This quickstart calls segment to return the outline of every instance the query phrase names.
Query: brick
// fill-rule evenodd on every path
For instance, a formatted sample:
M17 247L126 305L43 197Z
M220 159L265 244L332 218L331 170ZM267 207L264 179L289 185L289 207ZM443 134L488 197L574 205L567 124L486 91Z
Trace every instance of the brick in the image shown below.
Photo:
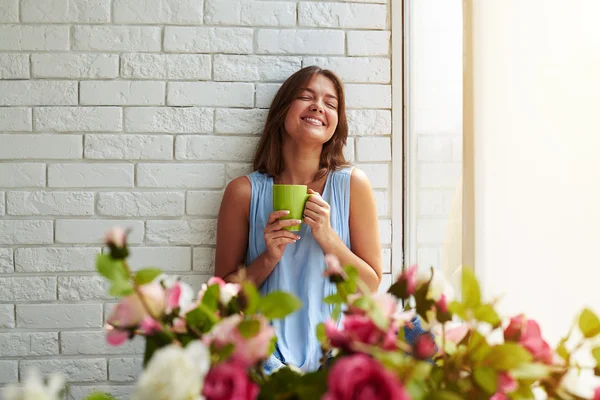
M361 162L382 161L391 161L391 140L387 137L358 137L356 141L357 160Z
M419 135L417 141L417 159L420 161L431 161L435 162L446 161L453 161L453 142L452 138L435 136L429 136Z
M185 197L183 192L107 192L98 194L98 211L99 215L108 216L124 216L138 217L161 216L184 216Z
M213 127L213 109L190 107L183 108L167 107L131 107L125 109L125 130L128 132L142 132L187 133L207 133L212 131Z
M31 54L32 72L32 76L38 78L71 78L75 79L82 78L96 79L109 78L116 78L118 75L118 70L119 66L118 62L119 56L115 54L73 54L58 53L54 54Z
M71 22L94 23L110 22L110 0L22 0L21 5L21 14L23 22L39 22L46 23L50 22L61 23Z
M390 217L389 200L389 195L387 191L374 191L374 195L376 202L378 216L385 217Z
M161 51L161 27L113 26L89 26L83 25L73 27L74 36L73 39L73 50L92 51Z
M218 213L223 195L223 192L219 191L189 191L187 194L187 202L186 200L187 207L186 211L187 215L203 216L212 217L216 217Z
M0 163L0 187L6 188L13 187L43 187L46 183L46 168L45 164L35 163Z
M10 273L14 272L14 263L13 250L10 248L0 248L0 274ZM0 313L1 315L1 310Z
M38 356L43 356L58 355L58 332L10 332L6 333L0 333L0 357L15 357Z
M417 223L417 244L443 244L446 231L447 220L444 218L439 219L420 219Z
M130 399L134 392L135 386L119 385L101 385L85 386L69 384L69 390L67 398L69 400L78 400L83 399L93 392L97 392L106 393L118 399L123 400Z
M420 189L418 192L418 214L424 216L447 216L450 210L455 191L451 189Z
M203 284L205 284L212 275L206 275L195 274L191 275L181 275L180 277L181 281L191 286L193 292L196 293L201 290Z
M0 54L0 79L26 79L30 77L29 54L11 53ZM1 19L1 13L2 7L0 6L0 21ZM0 0L0 4L5 0Z
M83 156L82 136L78 135L28 134L0 134L0 159L81 159Z
M347 54L350 56L388 56L390 53L390 47L391 31L349 31L347 34Z
M253 165L248 163L246 164L239 163L241 164L235 163L237 164L226 164L226 179L227 183L241 176L249 175L253 170Z
M192 79L206 80L210 79L212 67L210 55L194 54L155 54L133 53L131 54L123 54L121 57L121 75L125 78L148 79L169 79L194 80Z
M217 109L215 115L215 133L236 134L260 134L264 127L268 112L267 110L255 109Z
M352 162L355 160L355 153L354 138L350 137L351 138L348 138L347 142L343 149L343 153L347 161Z
M346 93L346 100L348 108L387 108L387 109L391 108L391 85L352 84L349 84L345 85Z
M201 219L197 220L151 220L147 222L146 242L152 244L187 245L210 244L215 244L216 238L216 220L212 219L208 220Z
M200 23L203 21L203 5L201 1L195 0L162 0L158 1L138 0L114 0L113 9L113 18L116 23L129 23L158 24L162 23L169 24L177 24Z
M267 29L258 29L256 34L257 45L256 54L315 54L338 55L344 54L344 32L336 30L301 30L289 29L285 30Z
M8 245L15 244L49 244L53 242L53 222L46 220L0 220L0 244L4 244Z
M190 106L231 107L252 107L254 103L254 86L249 83L232 83L210 82L170 82L167 89L167 101L168 105L181 106Z
M136 160L169 160L173 158L173 136L160 135L100 134L86 135L85 144L85 159L92 159Z
M275 96L281 85L282 84L257 84L256 89L256 107L263 108L269 108Z
M13 383L17 383L19 379L18 376L18 360L0 360L0 384Z
M301 26L358 29L383 29L386 27L387 15L387 9L385 5L365 4L331 3L321 2L300 2L298 6L298 24Z
M357 136L388 135L392 133L392 124L391 111L387 110L347 110L347 116L349 127L349 135Z
M56 300L56 277L8 277L6 278L0 277L0 287L2 287L0 294L0 301L41 301Z
M58 360L21 360L20 365L21 376L30 369L37 368L43 377L59 370L68 381L85 382L94 382L105 381L107 377L106 359L60 359Z
M296 26L296 4L285 1L243 1L241 4L241 18L240 22L244 25L261 26Z
M100 328L102 325L102 306L99 304L37 304L33 305L25 304L17 304L16 309L17 318L16 325L20 328L86 328L95 327Z
M34 119L37 130L44 131L70 132L77 131L89 131L114 132L122 130L122 109L119 107L41 107L34 110Z
M2 107L0 110L0 131L8 132L27 131L32 131L32 109L28 108L10 108Z
M143 359L140 357L123 357L121 358L110 358L108 361L108 373L110 381L119 382L128 382L137 380L143 369Z
M252 161L254 151L255 151L259 138L255 137L250 138L248 137L226 136L214 137L216 136L181 135L176 138L175 153L176 159L181 160L194 160L217 161L235 160L244 161Z
M165 26L164 49L167 52L200 53L207 53L248 54L253 51L253 29L247 28L225 28L203 27L179 27Z
M131 230L127 238L128 243L141 243L144 236L144 221L122 220L74 220L76 219L60 220L56 221L56 243L89 244L99 244L103 243L105 233L110 229L119 226Z
M164 82L140 81L84 81L80 83L80 104L85 105L163 105L165 101L165 88L166 84Z
M64 248L20 248L15 250L15 270L18 272L36 272L40 273L53 272L68 272L95 271L95 262L96 258L100 253L100 248L70 247Z
M48 166L48 187L132 187L133 187L134 177L133 164L113 163L108 164L92 163L78 164L74 164L53 164Z
M392 240L392 231L391 220L379 220L379 228L381 243L383 245L387 245L391 244Z
M0 0L0 23L19 22L19 4L18 0Z
M225 173L223 165L211 164L138 164L137 169L137 187L177 188L202 189L219 189L223 188L225 181Z
M66 192L62 191L58 192L38 191L20 191L18 192L9 192L7 195L7 209L9 215L42 215L46 216L55 215L76 215L85 216L94 214L94 193L90 192Z
M0 106L42 105L77 105L77 82L63 81L28 81L21 80L17 81L0 81Z
M432 163L430 164L422 163L418 166L419 182L419 186L422 188L454 188L458 183L462 174L462 163L458 162L453 162L451 163Z
M112 298L108 294L108 284L106 279L101 276L58 276L58 299L61 300L71 301L90 300L102 300Z
M391 79L391 64L388 58L337 57L336 57L304 57L303 62L304 67L312 65L316 65L322 68L332 70L346 83L390 83Z
M374 189L387 189L389 186L389 164L361 164L357 166L362 170L363 170L369 179L371 184Z
M241 8L242 0L205 0L205 10L204 23L213 25L217 24L232 25L239 25L241 22Z
M218 81L283 81L295 72L301 68L301 58L292 56L282 56L284 57L270 56L240 55L226 55L214 54L214 79Z
M35 51L39 50L52 51L56 50L61 51L68 51L70 46L69 31L69 26L47 25L0 25L0 51L10 50L25 51Z
M164 272L183 271L190 271L192 264L192 252L190 247L176 247L172 246L170 247L130 247L130 256L128 260L130 267L135 270L152 266L159 266Z
M10 304L0 304L0 328L15 328L15 309L14 305ZM0 373L0 378L2 375Z
M197 247L193 249L193 270L201 272L201 273L214 274L215 262L215 249L211 248L203 248Z

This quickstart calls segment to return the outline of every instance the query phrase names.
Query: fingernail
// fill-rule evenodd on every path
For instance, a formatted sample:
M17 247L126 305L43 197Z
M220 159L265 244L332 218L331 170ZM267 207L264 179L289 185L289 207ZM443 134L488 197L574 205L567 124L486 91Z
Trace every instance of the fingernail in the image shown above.
M301 224L302 222L302 220L296 220L296 224Z
M302 239L301 238L301 237L297 235L296 236L296 240Z
M284 215L287 215L291 212L289 210L284 210Z

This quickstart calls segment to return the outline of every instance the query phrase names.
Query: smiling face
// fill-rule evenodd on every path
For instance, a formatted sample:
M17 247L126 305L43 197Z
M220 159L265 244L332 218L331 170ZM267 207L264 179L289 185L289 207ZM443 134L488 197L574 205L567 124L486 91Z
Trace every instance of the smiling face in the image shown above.
M305 142L324 144L332 137L336 130L338 123L338 95L334 83L328 78L321 74L315 74L306 85L300 89L297 95L292 101L285 118L284 126L288 136L293 139Z

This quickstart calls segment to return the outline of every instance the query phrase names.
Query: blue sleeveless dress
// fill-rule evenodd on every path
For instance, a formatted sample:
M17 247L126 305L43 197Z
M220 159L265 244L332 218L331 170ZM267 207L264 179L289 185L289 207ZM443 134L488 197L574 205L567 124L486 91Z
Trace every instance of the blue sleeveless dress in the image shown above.
M264 363L265 372L269 374L284 365L291 364L306 372L318 369L322 355L320 345L316 337L316 326L328 319L334 307L323 302L323 298L335 292L335 285L323 276L325 265L323 251L312 235L310 226L302 224L301 230L297 233L301 238L295 243L287 245L282 258L260 288L263 295L276 290L286 291L295 295L302 301L303 308L281 320L275 320L273 324L277 338L276 352ZM256 171L248 175L252 188L249 222L249 233L246 266L250 264L266 251L263 231L273 207L272 202L272 177ZM322 197L330 206L330 225L347 246L351 249L349 226L350 182L352 167L328 173ZM412 335L417 332L406 332Z

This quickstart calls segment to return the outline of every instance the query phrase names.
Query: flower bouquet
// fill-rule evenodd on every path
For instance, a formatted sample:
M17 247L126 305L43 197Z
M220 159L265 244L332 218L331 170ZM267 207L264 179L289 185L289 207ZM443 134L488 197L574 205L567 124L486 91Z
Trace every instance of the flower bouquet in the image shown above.
M218 278L211 278L194 298L191 288L153 267L132 272L127 265L128 250L125 231L114 229L106 237L107 253L98 256L97 271L110 281L110 294L121 298L107 320L106 337L109 343L117 346L136 336L145 337L144 368L133 394L134 399L157 400L223 400L227 399L262 400L438 399L442 400L477 399L600 399L600 390L580 384L579 373L600 376L600 345L596 344L600 333L600 320L590 309L583 309L555 350L545 341L537 323L521 314L504 320L497 313L494 301L485 303L473 273L468 269L463 270L461 299L453 299L443 280L433 269L419 272L415 266L407 267L386 293L371 293L352 266L341 266L335 257L327 255L323 273L337 286L337 292L323 300L334 308L330 319L317 327L315 332L322 346L322 367L316 372L304 373L293 367L284 367L267 376L263 370L263 363L274 351L276 339L270 322L294 312L302 306L298 299L285 292L274 292L262 297L256 287L241 274L239 283L227 283ZM573 355L588 348L595 362L582 366ZM28 399L26 388L11 387L9 400ZM409 327L418 321L426 331L415 336ZM87 400L110 399L109 395L94 392Z

